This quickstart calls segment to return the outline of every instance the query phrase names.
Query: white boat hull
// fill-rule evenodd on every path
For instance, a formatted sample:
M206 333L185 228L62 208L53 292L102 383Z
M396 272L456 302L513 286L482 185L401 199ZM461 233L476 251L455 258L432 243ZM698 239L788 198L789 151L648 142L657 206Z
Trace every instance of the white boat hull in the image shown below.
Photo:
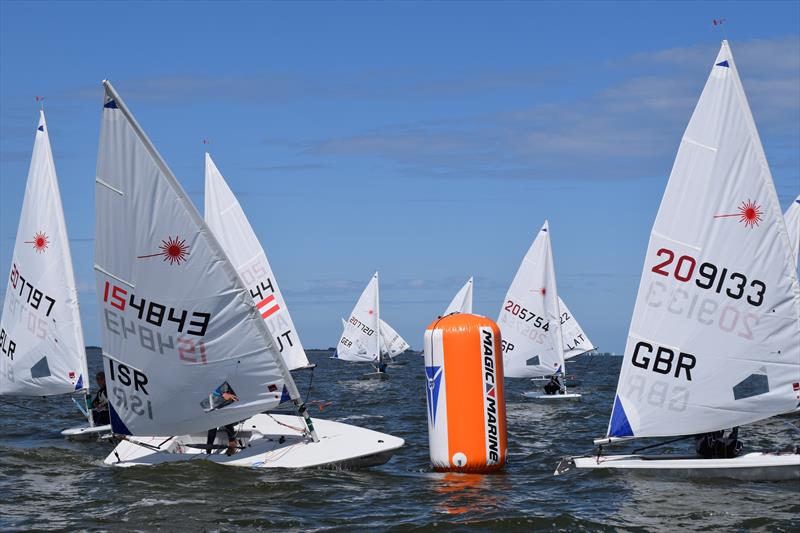
M106 425L96 426L91 427L87 426L69 428L62 431L61 435L70 440L95 440L112 435L110 423Z
M558 466L554 475L559 475L573 469L624 471L655 476L668 476L695 479L724 478L753 481L800 480L800 453L764 453L756 452L729 459L705 459L698 457L630 455L618 455L577 457L563 460Z
M282 414L259 414L237 426L237 438L243 448L230 457L225 454L227 436L223 430L218 432L215 449L209 454L204 450L207 434L167 437L132 437L119 443L103 462L108 465L123 467L140 466L194 460L206 460L223 465L256 468L359 468L379 465L388 461L396 450L403 446L404 439L359 427L320 419L314 419L314 426L321 441L314 443L303 434L303 422L298 416Z
M529 399L542 400L581 400L582 395L577 393L573 393L557 394L549 395L545 393L539 392L528 391L523 393L523 396Z

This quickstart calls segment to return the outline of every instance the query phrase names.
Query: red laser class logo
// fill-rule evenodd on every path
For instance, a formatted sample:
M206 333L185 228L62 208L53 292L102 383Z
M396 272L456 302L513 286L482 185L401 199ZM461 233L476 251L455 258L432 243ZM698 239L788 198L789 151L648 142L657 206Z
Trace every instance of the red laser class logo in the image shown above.
M763 212L761 207L749 199L745 202L742 202L737 213L729 214L715 215L714 218L739 217L739 222L743 222L746 227L752 228L759 225L760 222L763 221Z
M43 232L37 232L34 236L33 241L23 241L27 244L32 244L34 248L37 253L42 253L49 247L50 241L48 236Z
M185 239L181 240L179 236L176 235L175 239L170 236L165 240L162 240L160 247L161 251L157 253L139 256L136 258L143 259L141 258L162 257L163 262L168 262L172 265L179 265L183 262L187 261L189 254L189 247L186 243Z

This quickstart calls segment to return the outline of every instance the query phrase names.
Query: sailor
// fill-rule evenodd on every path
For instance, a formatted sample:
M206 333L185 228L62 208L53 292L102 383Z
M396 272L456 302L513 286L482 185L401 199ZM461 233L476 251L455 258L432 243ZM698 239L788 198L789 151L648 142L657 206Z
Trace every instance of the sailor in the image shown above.
M223 427L228 437L228 442L226 452L226 456L231 456L236 453L237 448L235 424L229 424ZM207 438L206 453L210 455L219 428L213 428L208 431ZM225 391L221 395L226 402L233 402L238 401L238 397L233 393Z
M742 442L738 440L738 427L734 427L726 438L723 430L704 434L695 435L695 445L697 454L706 459L732 458L739 455L743 447Z
M561 390L561 385L558 379L558 375L553 375L548 383L544 386L544 390L547 395L554 395Z
M378 372L385 373L388 366L388 364L384 361L382 360L379 364L378 368Z
M91 403L93 421L97 425L106 425L110 423L108 402L106 385L104 372L102 371L96 374L96 382L99 388Z

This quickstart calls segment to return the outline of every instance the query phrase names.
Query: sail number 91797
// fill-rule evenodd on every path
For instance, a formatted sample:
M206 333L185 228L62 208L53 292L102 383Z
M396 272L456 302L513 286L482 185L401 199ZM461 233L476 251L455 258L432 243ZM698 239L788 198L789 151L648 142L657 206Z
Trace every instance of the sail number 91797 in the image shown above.
M683 255L675 259L675 252L666 248L660 248L656 254L662 261L652 267L651 271L662 276L673 277L680 282L690 282L695 275L694 284L701 289L712 290L718 294L724 294L730 298L737 300L744 297L748 303L756 307L760 306L763 302L766 286L764 282L754 279L749 281L744 274L737 272L730 272L728 268L720 268L709 262L703 262L699 266L694 258L688 255Z

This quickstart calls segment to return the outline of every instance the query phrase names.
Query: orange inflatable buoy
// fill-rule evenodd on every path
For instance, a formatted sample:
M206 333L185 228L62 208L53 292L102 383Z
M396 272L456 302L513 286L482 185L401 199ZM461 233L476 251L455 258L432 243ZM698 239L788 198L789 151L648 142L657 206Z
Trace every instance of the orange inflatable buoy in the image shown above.
M492 320L477 315L456 313L436 320L425 331L424 348L430 455L434 469L441 471L488 472L502 468L506 464L507 449L506 416L503 389L503 370L500 329Z

